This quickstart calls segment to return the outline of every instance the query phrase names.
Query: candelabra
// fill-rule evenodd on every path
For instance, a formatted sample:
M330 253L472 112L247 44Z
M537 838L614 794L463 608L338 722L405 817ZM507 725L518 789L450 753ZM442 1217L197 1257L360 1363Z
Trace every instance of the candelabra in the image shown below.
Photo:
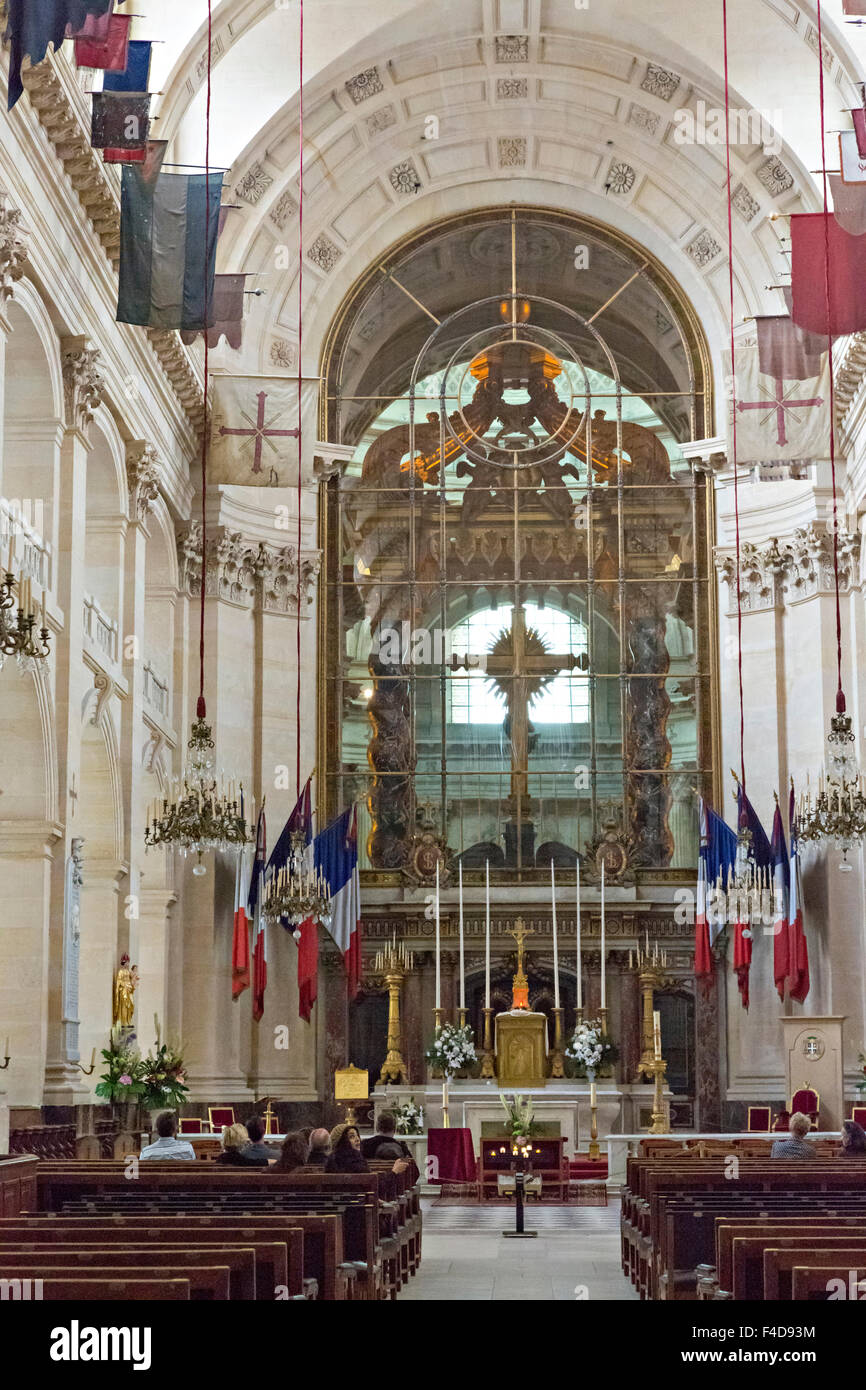
M193 722L189 743L187 766L181 777L172 780L170 796L163 799L161 810L158 799L152 803L145 831L146 847L170 846L186 856L193 851L199 858L192 872L198 876L207 872L201 862L201 855L209 849L224 850L247 844L247 827L243 811L243 787L239 786L239 800L235 795L234 784L217 783L213 771L211 730L202 717Z
M408 1072L401 1054L400 993L405 976L413 970L413 955L402 942L398 946L395 936L391 944L383 951L377 952L374 961L374 971L383 976L389 993L389 1006L386 1055L379 1078L379 1084L408 1082Z
M827 775L819 771L817 792L814 798L808 783L805 793L801 793L797 809L797 831L800 839L807 841L832 841L842 853L841 871L851 872L853 866L847 860L848 852L866 837L866 798L863 778L853 753L854 737L851 717L843 712L833 715L827 741Z
M262 914L268 922L286 922L298 938L301 923L311 919L314 923L329 927L332 916L330 887L322 870L314 868L306 862L303 831L293 832L289 862L266 879L263 899Z
M653 1107L649 1132L655 1134L666 1134L669 1130L669 1121L663 1098L667 1062L659 1056L652 1059L647 1070L654 1082L654 1088Z
M20 575L15 578L11 548L9 560L0 589L0 668L10 655L16 658L22 674L36 670L38 662L47 658L50 651L46 612L45 591L43 590L41 608L41 626L37 629L37 611L33 602L30 579Z
M639 1076L651 1077L654 1060L653 1016L654 992L666 983L667 952L654 943L651 951L647 937L645 947L629 952L630 968L636 969L642 994L642 1051L637 1070Z
M551 1055L551 1069L550 1073L551 1079L560 1079L564 1077L564 1060L562 1026L562 1007L555 1007L553 1011L554 1015L554 1044Z

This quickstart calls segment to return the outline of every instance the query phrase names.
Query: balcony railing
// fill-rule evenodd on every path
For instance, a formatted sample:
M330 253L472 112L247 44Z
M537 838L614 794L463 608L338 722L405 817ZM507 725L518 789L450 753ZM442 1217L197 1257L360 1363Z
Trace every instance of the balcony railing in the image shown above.
M52 592L53 582L51 545L43 539L43 505L40 500L24 499L9 499L0 497L0 556L4 570L9 556L10 540L14 542L14 570L32 580L34 587Z
M107 616L94 597L85 595L84 600L84 637L109 664L116 664L118 658L119 638L118 621Z
M143 697L146 705L164 720L168 718L170 701L168 680L156 672L149 661L145 663L144 672Z

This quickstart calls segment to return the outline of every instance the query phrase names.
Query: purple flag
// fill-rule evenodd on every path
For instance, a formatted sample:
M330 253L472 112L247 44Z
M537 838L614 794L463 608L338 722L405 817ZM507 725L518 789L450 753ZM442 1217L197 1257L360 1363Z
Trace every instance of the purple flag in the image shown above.
M827 349L826 341L797 327L787 315L756 316L760 372L777 380L810 380L820 376L823 356Z
M866 16L866 0L842 0L843 14L850 16Z
M851 113L858 151L860 158L866 158L866 111L863 107L852 109Z
M87 15L83 24L77 27L72 23L67 24L65 38L85 38L101 43L107 42L109 30L109 26L115 0L109 0L109 9L103 16Z
M207 331L208 348L214 349L224 335L230 347L237 350L241 348L243 322L245 273L215 275L210 317L211 325ZM182 340L188 344L194 342L198 332L181 332Z

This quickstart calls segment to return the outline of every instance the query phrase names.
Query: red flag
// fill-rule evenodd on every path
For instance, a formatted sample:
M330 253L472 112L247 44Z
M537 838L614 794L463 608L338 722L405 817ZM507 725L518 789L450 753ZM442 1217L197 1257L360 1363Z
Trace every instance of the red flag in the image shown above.
M788 929L789 993L791 998L802 1004L810 990L810 976L807 941L805 935L802 908L802 891L800 871L799 844L797 832L794 787L792 781L789 798L790 870L790 897Z
M789 970L788 935L788 862L780 808L777 799L775 807L771 841L773 856L774 919L773 925L774 941L774 979L780 999L784 1001L785 985Z
M866 237L851 235L841 227L832 213L795 214L791 218L792 257L792 318L799 327L824 336L855 333L866 327L866 276L862 273L866 257Z
M264 996L267 983L266 924L262 914L266 860L266 824L263 806L259 813L257 824L255 852L247 907L253 911L252 1017L257 1021L262 1018L264 1007Z
M355 861L352 876L352 922L350 928L349 947L343 956L347 975L348 998L353 1000L358 994L362 972L361 959L361 929L360 884L357 856L357 807L353 805L353 813L347 843L350 853L354 854Z
M304 921L297 930L299 934L298 945L298 970L299 1016L306 1021L310 1021L313 1006L317 997L318 957L318 924L310 918Z
M108 35L114 0L110 0L109 9L102 15L87 14L80 27L76 28L71 22L66 25L65 38L82 38L94 40L102 44L106 42Z
M246 913L247 899L249 891L249 876L246 852L242 850L237 858L233 927L232 958L232 996L235 1000L250 984L250 962L249 925Z
M852 109L851 113L858 151L861 158L866 158L866 110L862 107Z
M76 38L74 42L75 61L77 66L113 72L124 72L127 66L128 56L129 33L132 20L132 16L110 15L106 38L104 41L83 37Z

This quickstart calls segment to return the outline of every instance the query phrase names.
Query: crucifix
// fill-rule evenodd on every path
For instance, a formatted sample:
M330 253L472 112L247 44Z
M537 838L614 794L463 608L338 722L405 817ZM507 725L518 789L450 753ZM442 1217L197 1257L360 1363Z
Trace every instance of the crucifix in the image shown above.
M273 437L290 437L299 438L299 428L279 430L268 427L265 416L267 392L259 392L256 397L258 405L257 416L255 422L246 412L241 412L244 419L248 421L250 426L248 429L220 427L219 435L251 438L255 440L252 474L262 473L262 457L263 443L267 443L272 452L277 453L276 447L269 441Z
M536 807L528 792L528 770L530 722L529 711L532 702L561 671L588 668L587 653L552 653L547 650L543 639L533 628L527 628L524 608L517 603L513 609L510 629L501 633L486 657L486 670L505 699L507 708L506 725L511 747L510 794L504 804L510 820L505 825L506 857L509 863L517 862L517 847L519 842L521 862L532 865L534 858L534 828L532 817ZM450 664L453 670L477 668L477 658L467 653L453 656Z
M516 941L518 950L517 973L513 976L512 987L512 1009L528 1009L528 981L524 968L524 946L526 938L530 935L535 934L533 928L525 926L523 919L518 917L514 927L507 930L507 934L512 935Z

